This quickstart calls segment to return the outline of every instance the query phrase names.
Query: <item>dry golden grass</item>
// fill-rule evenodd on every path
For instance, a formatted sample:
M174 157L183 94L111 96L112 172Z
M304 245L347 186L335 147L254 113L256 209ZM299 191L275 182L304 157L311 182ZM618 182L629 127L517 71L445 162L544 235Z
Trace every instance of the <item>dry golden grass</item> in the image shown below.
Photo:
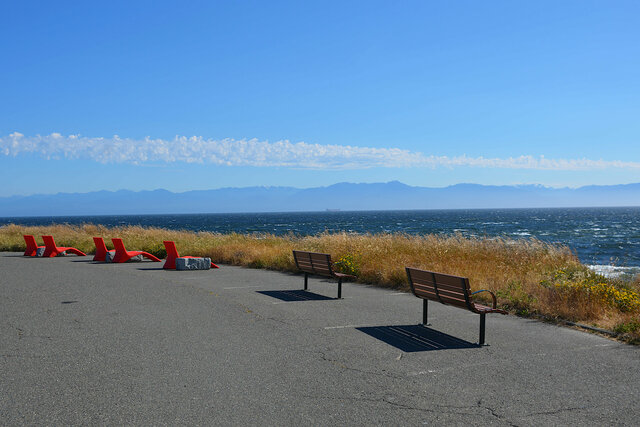
M500 306L520 315L535 315L587 323L624 332L632 339L640 338L640 315L637 309L622 309L613 302L597 297L592 290L596 285L617 292L618 288L628 295L640 294L640 283L619 283L590 272L566 246L548 244L535 239L515 240L466 238L460 235L453 236L389 234L370 234L326 233L314 236L255 234L222 234L203 232L199 233L132 226L109 228L93 225L74 226L60 225L42 227L0 226L0 251L24 251L23 234L33 234L41 245L41 235L52 234L60 246L72 246L88 253L94 253L93 236L104 236L108 247L112 248L110 237L122 237L128 249L146 251L160 257L166 256L162 240L174 240L180 253L195 256L206 256L219 263L284 271L296 271L291 251L295 249L329 253L335 261L343 260L342 266L357 274L359 282L407 290L408 286L404 268L408 266L468 277L473 289L489 289L497 294Z

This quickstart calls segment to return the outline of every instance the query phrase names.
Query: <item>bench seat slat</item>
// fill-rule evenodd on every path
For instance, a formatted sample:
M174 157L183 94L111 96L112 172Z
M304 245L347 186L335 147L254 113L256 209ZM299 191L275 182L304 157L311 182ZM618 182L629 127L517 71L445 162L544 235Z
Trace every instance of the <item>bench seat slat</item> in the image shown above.
M458 289L462 291L467 290L466 285L466 281L458 279L457 281L453 281L449 280L441 282L436 278L437 285L439 288ZM430 286L434 285L432 278L412 278L414 284L422 284Z
M452 284L459 283L460 279L465 279L459 276L454 276L441 273L434 272L423 270L411 269L412 279L415 280L425 280L432 281L434 276L439 283Z
M300 268L304 271L306 271L313 274L330 276L332 275L332 271L328 269L326 269L315 267L311 267L309 268Z
M466 300L470 293L468 280L465 278L421 270L411 269L407 268L407 273L409 275L414 294L417 291L425 291L430 290L435 293L440 295L440 299L444 296L454 296ZM441 300L436 297L432 299Z
M436 275L438 284L438 286L449 287L466 288L466 283L464 278L448 276L446 275Z
M450 304L458 303L462 304L467 305L467 300L463 297L456 297L440 294L438 299L438 295L434 292L422 292L417 294L417 296L429 299L436 301L441 301L445 303L452 303Z
M455 296L459 297L464 299L465 293L459 290L455 290L443 289L438 287L437 291L440 295ZM433 287L428 287L420 285L414 285L415 292L427 292L436 293L436 289Z
M463 294L468 293L468 291L465 287L459 286L461 285L455 286L445 285L438 283L437 286L438 291L445 291L458 293ZM434 289L434 285L429 283L414 282L414 286L419 286L425 288Z
M302 261L298 261L298 266L302 268L316 268L322 270L330 270L330 266L325 262L324 264L322 263L315 262L311 263Z
M447 305L452 305L470 310L469 306L465 300L455 299L445 298L441 298L441 301L435 295L429 296L424 297L426 296L419 295L420 298L427 299L438 302L442 302L443 303Z
M449 293L442 291L437 293L432 290L416 290L416 294L420 295L424 295L426 297L431 297L437 300L438 296L442 299L447 299L465 301L467 300L463 294L455 293Z

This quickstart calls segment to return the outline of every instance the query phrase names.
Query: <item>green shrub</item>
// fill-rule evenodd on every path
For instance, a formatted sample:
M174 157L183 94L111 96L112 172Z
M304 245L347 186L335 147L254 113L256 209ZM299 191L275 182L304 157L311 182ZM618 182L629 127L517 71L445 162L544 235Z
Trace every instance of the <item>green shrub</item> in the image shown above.
M614 328L614 332L621 333L631 333L640 332L640 321L637 321L633 320L629 322L625 322L617 324Z
M496 290L496 295L507 307L515 310L519 314L524 316L529 315L532 307L536 300L536 298L528 293L524 288L522 282L519 280L513 280L508 283L506 287Z
M618 309L623 312L631 312L640 311L640 295L633 290L618 285L613 281L592 271L584 269L574 269L572 270L559 270L554 273L552 278L541 282L542 286L567 294L579 294L597 302Z
M359 265L356 255L348 254L343 256L333 263L334 269L338 272L351 275L358 276L359 272Z

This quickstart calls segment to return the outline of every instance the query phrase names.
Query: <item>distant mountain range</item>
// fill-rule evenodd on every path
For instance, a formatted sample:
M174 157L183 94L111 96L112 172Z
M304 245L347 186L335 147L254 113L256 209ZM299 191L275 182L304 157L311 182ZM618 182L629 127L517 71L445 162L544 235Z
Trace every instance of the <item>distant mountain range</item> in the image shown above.
M361 184L341 183L325 187L302 189L290 187L264 187L226 188L175 193L166 190L142 191L137 192L125 190L82 193L61 193L49 195L16 196L0 198L0 216L57 216L135 214L261 212L347 210L449 209L472 208L591 207L606 206L640 206L640 183L623 185L587 186L575 189L567 188L552 188L538 185L492 186L473 184L458 184L442 188L416 187L395 181L386 183Z

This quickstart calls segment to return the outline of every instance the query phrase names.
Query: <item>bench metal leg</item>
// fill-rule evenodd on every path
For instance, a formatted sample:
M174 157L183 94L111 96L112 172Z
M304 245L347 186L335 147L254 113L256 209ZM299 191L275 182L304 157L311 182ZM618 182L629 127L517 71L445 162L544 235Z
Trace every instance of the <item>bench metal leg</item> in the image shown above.
M486 314L481 312L480 317L480 322L479 341L479 346L483 346L485 342L485 318Z
M308 288L308 273L305 272L304 275L304 290L307 290Z
M423 300L423 325L427 325L428 323L427 318L428 320L428 300L424 299Z
M340 299L341 299L342 280L341 278L339 279L338 280L338 294L337 298Z

